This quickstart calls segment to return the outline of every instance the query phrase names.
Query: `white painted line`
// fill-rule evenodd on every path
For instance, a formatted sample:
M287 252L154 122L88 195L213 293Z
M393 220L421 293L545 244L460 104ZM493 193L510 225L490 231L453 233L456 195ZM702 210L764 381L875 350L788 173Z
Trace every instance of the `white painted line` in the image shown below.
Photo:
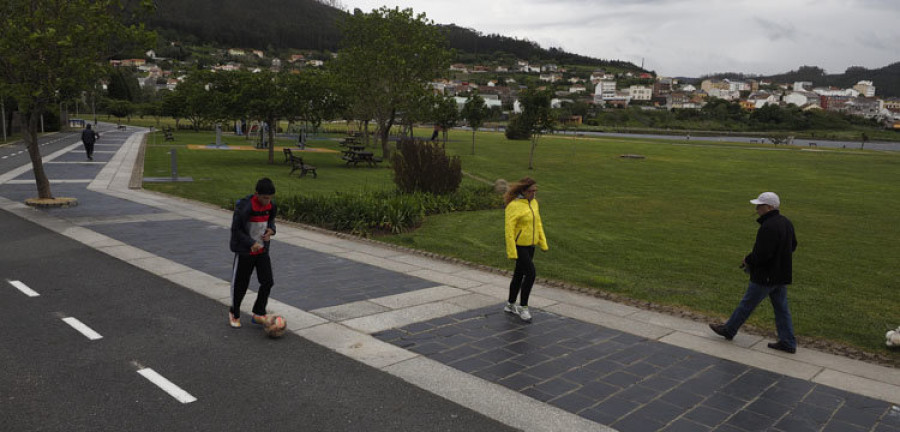
M101 335L77 319L72 317L64 318L62 320L91 340L97 340L102 338L102 335Z
M137 371L137 372L162 389L181 403L190 403L196 401L197 399L173 383L150 368L145 368Z
M25 294L30 297L36 297L40 294L33 290L25 284L17 280L13 281L7 281L12 285L19 290Z

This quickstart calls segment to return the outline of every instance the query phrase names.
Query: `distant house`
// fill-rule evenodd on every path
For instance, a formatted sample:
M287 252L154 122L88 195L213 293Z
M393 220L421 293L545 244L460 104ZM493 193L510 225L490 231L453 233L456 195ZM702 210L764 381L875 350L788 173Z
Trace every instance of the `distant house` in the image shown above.
M246 55L245 51L242 49L235 48L231 48L227 50L227 54L231 56L242 56Z
M252 54L257 56L259 58L264 58L264 55L263 51L259 50L252 50Z
M509 68L506 66L497 66L495 70L495 72L500 73L505 73L509 72Z
M872 81L862 80L852 87L854 90L858 91L861 96L870 98L875 96L875 87Z
M485 66L477 65L473 67L472 72L473 73L485 73L489 72L489 68Z
M562 79L562 75L557 73L541 73L539 79L542 81L554 83Z
M653 88L648 86L638 85L633 85L628 88L628 94L632 100L641 101L651 101L653 94Z
M550 63L552 64L545 64L541 66L540 71L543 72L557 72L558 68L559 67L555 64Z
M306 63L307 66L318 67L320 67L324 65L324 62L321 60L308 60Z
M791 104L802 107L812 104L819 106L821 106L821 96L813 92L807 91L794 91L785 95L782 100L787 104Z
M461 63L456 63L458 64L452 64L449 69L452 71L462 72L464 73L468 73L468 69L466 65Z
M290 58L289 62L294 63L298 61L302 61L305 60L305 56L302 54L294 54L290 56Z
M582 93L586 92L586 88L584 85L576 84L569 87L569 93L575 94Z

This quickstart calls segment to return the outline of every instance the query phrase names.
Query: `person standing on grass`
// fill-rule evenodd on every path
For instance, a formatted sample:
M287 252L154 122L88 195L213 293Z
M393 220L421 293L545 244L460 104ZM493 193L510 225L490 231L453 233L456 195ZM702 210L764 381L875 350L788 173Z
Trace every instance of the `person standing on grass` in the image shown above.
M254 324L269 325L266 308L269 295L274 282L269 253L270 239L276 233L275 222L277 208L273 198L275 191L274 183L269 178L262 178L257 182L254 194L241 199L236 203L231 227L230 250L235 253L231 287L232 306L229 310L229 325L234 328L241 328L240 307L249 285L251 275L255 268L259 285L257 297L252 310L253 314L251 320Z
M757 221L760 225L752 252L744 258L741 266L750 276L749 285L743 298L729 319L725 324L710 324L709 327L717 334L731 340L762 300L768 295L774 310L778 341L767 345L771 349L795 353L797 345L787 298L787 285L792 284L792 253L796 250L797 244L793 225L789 219L780 214L780 198L774 192L765 192L749 202L756 205Z
M82 132L82 139L88 160L93 160L94 145L99 136L96 132L92 129L90 124L87 124L85 128Z
M541 220L538 203L535 196L538 189L535 180L525 177L508 189L504 196L505 206L505 236L506 250L508 258L516 260L514 273L510 284L508 302L504 308L505 312L517 315L524 321L529 322L533 318L528 308L528 299L536 277L536 271L533 261L535 247L539 246L543 251L548 251L548 246ZM518 296L520 298L519 305L515 303Z

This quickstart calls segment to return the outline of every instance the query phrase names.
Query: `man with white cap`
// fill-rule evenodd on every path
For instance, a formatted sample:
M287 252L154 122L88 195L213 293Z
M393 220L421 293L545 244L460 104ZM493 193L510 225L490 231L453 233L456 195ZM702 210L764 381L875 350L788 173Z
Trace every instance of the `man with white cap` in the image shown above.
M760 302L768 295L774 310L778 341L767 345L770 348L791 353L796 353L796 341L786 293L787 285L792 283L792 253L796 250L797 244L793 225L786 217L780 214L780 200L777 194L770 192L765 192L749 202L756 205L757 221L760 225L752 252L745 257L741 265L750 276L750 281L746 293L729 319L725 324L709 324L710 328L717 334L731 340Z

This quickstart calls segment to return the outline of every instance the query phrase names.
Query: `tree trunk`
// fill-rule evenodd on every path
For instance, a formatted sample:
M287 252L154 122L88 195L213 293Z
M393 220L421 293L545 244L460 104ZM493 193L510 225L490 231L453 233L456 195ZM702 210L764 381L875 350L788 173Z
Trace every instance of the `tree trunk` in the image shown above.
M475 155L475 144L476 130L477 129L473 128L472 137L472 155Z
M536 147L537 139L536 135L533 135L531 141L532 144L531 147L529 159L529 166L528 168L529 170L533 169L533 163L534 155Z
M277 127L277 118L270 118L268 132L268 163L271 165L275 164L275 155L274 151L275 143L274 138Z
M394 111L392 111L392 115L384 125L380 125L381 127L381 137L382 153L382 157L384 161L388 161L390 158L389 138L390 132L394 122Z
M27 129L24 136L31 161L39 198L44 199L51 199L53 198L49 181L43 168L42 159L38 143L37 132L41 114L38 110L32 110L26 116Z

